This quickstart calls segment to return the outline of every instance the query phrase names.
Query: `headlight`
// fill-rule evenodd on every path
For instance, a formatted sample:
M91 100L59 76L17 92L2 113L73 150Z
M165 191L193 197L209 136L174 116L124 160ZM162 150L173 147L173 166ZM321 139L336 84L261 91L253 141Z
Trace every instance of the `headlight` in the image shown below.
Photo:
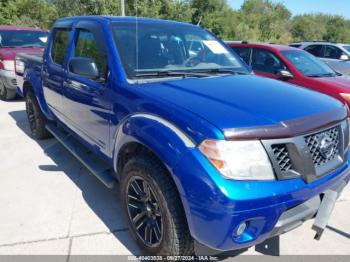
M24 72L24 68L25 66L23 61L17 60L16 61L16 72L20 74L23 74Z
M199 147L199 149L220 172L225 178L240 180L274 180L275 178L271 164L266 152L260 141L236 141L214 140L204 140Z
M346 103L350 104L350 94L346 93L340 93L340 94L342 97L346 102Z
M10 71L14 71L15 67L14 62L13 60L3 60L1 61L0 61L3 65L4 70Z

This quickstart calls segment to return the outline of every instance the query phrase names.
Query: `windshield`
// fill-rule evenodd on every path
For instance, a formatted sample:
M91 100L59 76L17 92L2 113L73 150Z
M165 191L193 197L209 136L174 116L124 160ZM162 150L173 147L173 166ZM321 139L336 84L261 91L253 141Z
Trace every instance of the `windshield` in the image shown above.
M237 56L231 50L221 43L210 33L198 27L175 24L138 22L136 27L136 22L112 23L112 30L114 39L125 71L129 79L134 79L141 76L156 76L152 73L168 72L199 73L207 72L212 73L228 72L245 73L250 73ZM158 74L158 77L165 76L169 76L169 74Z
M299 50L289 50L287 51L281 51L286 58L305 76L314 77L335 76L336 74L332 69L322 62L320 61L312 55L307 52Z
M345 46L342 47L349 52L350 52L350 45L347 45Z
M17 30L0 30L0 47L44 47L47 39L47 34L48 33L39 31Z

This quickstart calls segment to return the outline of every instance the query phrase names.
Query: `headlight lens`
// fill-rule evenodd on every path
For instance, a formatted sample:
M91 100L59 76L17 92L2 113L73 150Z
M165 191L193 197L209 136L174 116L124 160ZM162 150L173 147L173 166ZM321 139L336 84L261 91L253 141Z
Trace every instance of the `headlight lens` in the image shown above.
M15 67L14 62L13 60L3 60L1 61L0 61L3 65L4 70L10 71L14 71Z
M346 93L340 93L340 94L346 102L346 103L350 104L350 94Z
M20 61L21 60L16 60L16 72L22 74L24 73L24 62Z
M226 178L238 180L274 180L275 178L271 164L266 152L260 141L236 141L214 140L204 140L199 147L199 149L220 172Z

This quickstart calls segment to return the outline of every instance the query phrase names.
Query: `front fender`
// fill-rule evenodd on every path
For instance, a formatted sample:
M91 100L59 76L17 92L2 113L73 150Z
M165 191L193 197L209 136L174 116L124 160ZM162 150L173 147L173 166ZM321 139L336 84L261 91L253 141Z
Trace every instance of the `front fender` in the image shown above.
M189 148L193 148L197 145L190 137L177 127L168 121L160 117L150 114L135 114L126 119L120 126L117 133L114 152L114 166L117 171L117 161L119 153L125 144L132 142L137 142L143 145L157 155L170 171L176 166L177 162L181 159L182 155L186 154Z

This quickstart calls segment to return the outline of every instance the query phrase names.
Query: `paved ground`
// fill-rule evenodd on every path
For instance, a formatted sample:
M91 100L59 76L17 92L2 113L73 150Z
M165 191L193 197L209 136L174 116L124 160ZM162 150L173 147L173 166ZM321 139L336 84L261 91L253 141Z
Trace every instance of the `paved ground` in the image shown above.
M6 102L0 101L0 248L0 254L58 254L62 255L89 254L137 254L139 251L129 235L120 207L118 189L108 190L94 177L54 139L38 142L31 138L25 114L23 101L18 100L13 102ZM280 254L350 254L350 187L348 186L338 202L329 226L320 242L313 240L314 232L310 229L311 224L307 223L296 230L281 237L280 246ZM253 248L243 254L256 254Z

